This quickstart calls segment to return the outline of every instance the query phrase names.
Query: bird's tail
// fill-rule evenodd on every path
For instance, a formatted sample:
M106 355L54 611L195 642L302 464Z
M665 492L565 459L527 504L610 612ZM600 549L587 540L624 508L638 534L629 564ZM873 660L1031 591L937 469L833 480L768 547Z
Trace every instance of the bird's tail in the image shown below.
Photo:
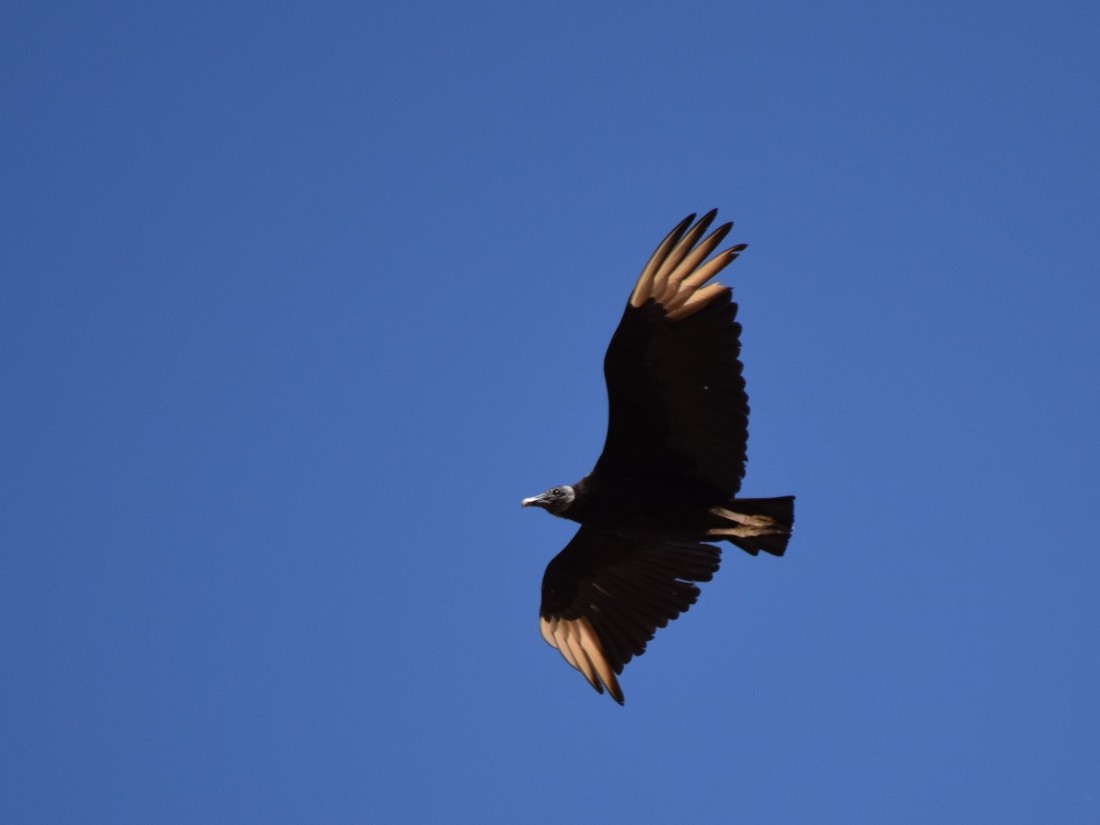
M709 512L711 517L706 533L708 537L729 541L752 555L757 555L761 550L776 556L782 556L786 550L794 519L794 495L770 498L752 499L733 499L724 505L712 508Z

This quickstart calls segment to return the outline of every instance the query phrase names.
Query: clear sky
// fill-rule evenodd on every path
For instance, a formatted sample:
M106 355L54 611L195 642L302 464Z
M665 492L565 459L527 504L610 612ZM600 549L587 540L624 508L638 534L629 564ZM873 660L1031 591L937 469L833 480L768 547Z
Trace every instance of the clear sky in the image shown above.
M0 422L0 821L7 823L797 823L1100 822L1100 449L1098 222L1100 218L1100 8L1094 3L816 2L408 3L7 3L0 22ZM601 358L638 271L657 241L685 214L717 207L750 249L722 275L740 303L752 433L745 495L798 495L796 532L785 558L751 558L733 549L697 604L624 671L625 708L595 693L537 634L539 579L573 526L518 506L521 498L586 474L601 448L606 417Z

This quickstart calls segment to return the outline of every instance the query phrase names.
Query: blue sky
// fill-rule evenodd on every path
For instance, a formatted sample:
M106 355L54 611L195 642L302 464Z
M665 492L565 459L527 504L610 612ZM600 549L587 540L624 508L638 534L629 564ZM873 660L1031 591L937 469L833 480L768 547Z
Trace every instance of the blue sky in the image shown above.
M1 26L0 413L0 820L19 823L576 822L1095 822L1100 816L1100 566L1097 219L1100 214L1100 13L1094 3L869 3L831 3L361 3L8 3ZM600 360L637 272L657 241L684 215L718 206L750 249L723 274L739 301L752 419L746 495L798 495L797 529L786 558L750 558L731 549L697 605L624 671L625 708L595 694L537 634L538 587L545 564L570 539L571 525L519 507L520 498L587 473L601 448L606 417Z

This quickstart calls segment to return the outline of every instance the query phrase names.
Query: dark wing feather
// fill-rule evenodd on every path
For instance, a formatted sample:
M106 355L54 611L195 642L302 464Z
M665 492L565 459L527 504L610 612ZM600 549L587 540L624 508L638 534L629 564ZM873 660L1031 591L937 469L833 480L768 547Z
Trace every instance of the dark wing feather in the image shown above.
M540 629L545 640L559 650L568 663L577 668L600 694L606 688L618 703L625 701L616 677L633 657L641 655L657 630L687 610L697 599L700 591L692 582L709 581L719 566L720 550L712 545L626 538L589 527L582 527L571 541L548 565L543 579Z
M740 244L706 260L733 226L728 222L700 241L716 214L713 210L692 227L693 215L684 220L665 238L643 270L606 354L604 367L609 399L609 424L604 450L593 474L610 478L657 471L699 479L713 491L715 501L725 501L739 490L746 459L748 403L739 358L740 330L729 288L709 281L746 247Z

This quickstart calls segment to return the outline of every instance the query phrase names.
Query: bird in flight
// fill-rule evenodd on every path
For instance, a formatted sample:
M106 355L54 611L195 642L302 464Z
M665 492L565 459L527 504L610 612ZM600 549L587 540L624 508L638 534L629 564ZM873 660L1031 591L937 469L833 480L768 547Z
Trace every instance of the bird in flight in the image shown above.
M754 556L761 551L780 557L785 552L793 523L794 497L735 498L745 472L748 405L739 357L740 331L730 287L710 281L746 248L742 243L710 257L733 226L726 222L704 238L718 211L713 209L696 222L694 213L683 220L665 237L642 270L605 356L604 369L609 401L609 424L603 451L591 473L574 484L557 486L521 502L582 525L571 541L548 565L542 581L540 633L599 692L625 702L617 677L632 658L641 655L657 630L689 609L701 593L695 583L709 581L719 567L721 550L711 542L727 541Z

